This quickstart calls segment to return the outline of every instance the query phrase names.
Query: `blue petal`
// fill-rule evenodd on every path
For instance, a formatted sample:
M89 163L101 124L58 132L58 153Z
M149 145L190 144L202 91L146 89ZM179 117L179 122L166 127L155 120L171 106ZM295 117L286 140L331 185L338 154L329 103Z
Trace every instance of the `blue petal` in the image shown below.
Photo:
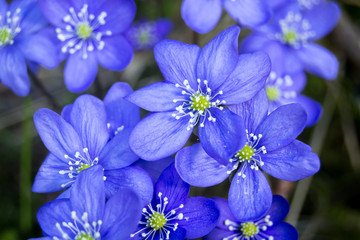
M301 48L296 51L296 55L300 60L305 70L312 74L319 76L328 80L334 80L337 76L339 67L339 63L335 56L331 52L325 48L316 44L310 43L305 45Z
M173 28L173 24L171 20L164 18L160 18L155 21L155 25L157 36L161 39L165 38L171 31Z
M322 2L311 9L306 11L304 15L304 19L308 20L311 26L311 31L315 33L315 36L311 37L311 40L316 40L321 38L328 34L335 26L339 20L341 15L341 11L338 5L334 2Z
M175 158L175 165L178 172L182 179L188 183L193 186L202 187L207 187L212 186L218 184L222 182L228 177L227 170L226 166L222 165L217 161L206 154L206 153L201 146L201 144L197 143L192 146L186 147L178 152Z
M196 75L195 73L197 60L201 50L198 46L194 45L186 44L173 40L163 40L154 46L154 53L155 59L165 80L173 83L183 85L184 80L188 80L190 85L193 89L197 89Z
M65 161L69 161L63 156L68 155L75 155L76 152L81 152L83 148L80 139L78 135L72 126L58 115L54 112L48 109L40 109L35 113L34 118L34 122L37 130L44 144L50 152L56 156L56 157Z
M126 68L130 63L133 57L133 50L128 41L121 35L116 35L118 36L114 36L103 38L102 40L106 44L102 50L96 51L97 59L100 65L107 69L114 71L120 71ZM121 25L120 23L116 25Z
M183 181L180 177L175 168L174 163L167 167L160 176L155 186L155 193L157 198L160 192L162 194L162 198L168 197L169 202L166 208L168 210L175 209L173 208L178 208L181 204L185 204L187 198L190 190L190 185Z
M68 170L69 166L66 159L60 159L50 153L48 155L38 171L36 176L31 190L34 192L41 193L55 192L63 189L62 185L72 181L67 174L60 174L59 171L64 170Z
M180 221L178 224L186 230L186 239L193 239L202 237L210 232L216 225L220 214L218 209L214 201L210 199L202 197L190 197L186 202L184 208L180 210L184 215L185 221Z
M171 231L169 237L169 239L174 240L184 240L186 235L186 230L184 228L180 227L175 230L177 231ZM160 238L158 239L153 239L156 240L161 240ZM159 237L158 235L157 237Z
M156 82L138 90L126 97L127 100L148 111L162 112L163 111L175 110L175 108L183 103L182 101L178 102L172 101L175 99L185 99L190 97L187 95L182 95L181 92L182 89L176 88L174 84L165 82Z
M239 146L244 146L246 142L246 136L244 124L243 119L239 116L235 114L227 109L222 110L214 108L215 109L210 109L211 116L217 120L215 122L209 121L205 119L204 127L199 127L199 134L200 142L207 154L226 166L228 164L230 159L238 149Z
M218 228L214 228L210 233L203 238L205 240L212 240L227 239L229 236L231 240L231 235L236 234L236 232L232 231L231 231L227 229L226 230Z
M229 194L229 207L236 219L241 222L252 221L264 215L271 205L272 200L272 196L271 189L263 173L259 170L252 170L248 165L243 173L247 176L244 178L236 174L233 179L230 187Z
M267 153L281 148L285 146L294 141L297 136L302 132L306 124L307 120L307 116L305 111L300 104L295 103L281 106L271 113L258 127L255 132L256 135L262 134L262 137L259 141L258 146L265 146Z
M234 70L226 80L219 88L225 93L220 97L225 100L227 105L238 104L243 102L248 101L256 95L264 86L271 69L271 63L269 58L267 54L263 52L256 52L252 54L240 54L237 65Z
M132 166L137 166L147 171L150 175L152 177L156 180L157 180L163 171L165 169L171 164L174 162L174 158L172 157L169 157L155 161L151 161L139 160L135 162Z
M189 119L185 117L178 120L171 116L175 112L162 112L160 113L156 113L150 114L140 121L135 127L130 137L129 141L131 149L142 159L152 161L161 159L169 156L175 153L184 146L192 132L191 130L187 130L187 127Z
M230 16L237 22L243 25L252 27L260 25L266 22L270 17L270 12L264 0L244 0L238 1L228 0L224 0L224 6Z
M82 141L84 147L88 149L91 159L98 157L101 151L107 142L109 138L109 134L106 126L107 122L107 117L104 104L102 101L95 97L90 95L82 95L76 99L72 107L71 116L71 123L72 125L79 135Z
M101 152L99 158L99 163L107 170L116 169L126 167L130 165L134 162L140 158L133 153L129 146L129 137L132 129L126 129L121 131L114 136L105 146Z
M69 91L77 93L82 92L89 88L93 81L94 81L98 71L98 65L95 53L89 53L87 59L83 59L83 55L81 50L73 54L70 54L65 66L64 75L65 84Z
M8 87L16 94L23 97L29 94L30 88L30 84L29 79L27 73L27 69L24 56L20 51L11 46L8 46L0 49L0 80L4 85Z
M241 53L249 53L261 50L263 50L266 45L271 44L269 45L276 44L280 44L276 41L274 41L267 38L266 34L256 32L249 35L242 41L241 48Z
M280 222L284 220L288 213L290 208L289 204L285 198L279 195L273 195L273 198L271 206L269 210L266 214L266 215L270 215L270 221L272 221L274 226L278 225Z
M51 240L54 238L50 237L42 237L40 238L32 238L28 240Z
M135 167L129 167L125 168L112 170L105 170L105 177L106 175L105 186L106 196L110 197L120 191L124 188L128 188L132 189L138 195L141 202L142 206L144 206L150 202L152 198L153 194L153 183L151 177L142 169Z
M73 105L74 104L69 104L67 105L62 109L61 116L65 121L71 124L71 113Z
M215 38L205 45L200 54L199 59L197 65L197 77L203 80L208 80L209 86L213 91L217 89L225 80L229 76L236 66L238 61L238 40L240 29L238 26L232 26L218 34Z
M261 168L267 173L277 178L284 180L291 181L296 181L313 175L319 170L320 166L320 161L317 155L311 152L311 148L307 145L297 140L295 140L290 144L278 150L270 152L261 156L265 164Z
M2 16L6 16L6 13L8 8L8 4L7 4L6 0L0 0L0 15ZM4 19L1 19L0 22L1 24L3 20L4 22Z
M142 206L138 197L131 188L124 188L117 193L108 200L105 207L105 212L103 218L103 224L100 229L101 237L102 239L113 240L126 239L130 239L130 234L133 233L137 226L140 219Z
M87 169L82 170L79 174L77 180L73 185L71 189L70 198L71 205L73 210L77 212L79 218L83 213L87 212L89 221L91 223L95 221L101 220L104 212L105 204L104 176L102 166L97 165L91 167Z
M64 17L69 14L69 8L73 6L71 0L54 1L50 0L38 0L39 5L43 14L47 19L49 22L58 27L65 27L66 23L63 20Z
M199 0L195 1L191 0L184 0L181 7L181 15L187 25L193 30L199 33L205 34L212 30L216 25L221 17L222 11L222 0Z
M297 231L293 226L285 222L283 222L278 225L268 229L268 230L264 232L266 234L275 238L273 239L280 240L298 240L299 238Z
M225 221L228 220L232 221L233 222L237 222L237 220L233 215L228 205L228 201L225 199L217 197L216 197L214 198L213 198L220 212L220 214L217 225L217 228L223 229L229 231L229 226L225 225Z
M265 90L261 90L256 96L249 101L246 102L241 104L234 105L230 105L229 108L232 111L243 118L245 124L245 128L247 129L249 133L253 133L259 125L267 115L268 111L268 99Z

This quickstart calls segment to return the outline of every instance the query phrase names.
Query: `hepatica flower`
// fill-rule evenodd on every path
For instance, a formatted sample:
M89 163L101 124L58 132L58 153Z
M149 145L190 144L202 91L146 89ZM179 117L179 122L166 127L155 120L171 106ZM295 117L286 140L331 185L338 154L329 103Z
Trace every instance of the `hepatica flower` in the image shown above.
M0 81L9 88L16 94L20 96L26 96L30 90L30 84L27 72L27 62L34 62L48 68L55 68L58 64L55 45L50 39L44 29L48 23L41 13L36 0L15 0L8 6L5 0L0 0Z
M262 0L195 0L197 1L189 0L183 0L181 8L181 15L185 22L190 28L199 33L206 33L212 30L216 25L220 19L224 7L230 16L238 23L245 26L257 26L266 22L270 18L270 13L266 1Z
M63 239L68 240L72 239L91 240L126 240L135 228L140 218L141 204L136 194L129 188L124 188L105 202L105 194L103 176L103 171L100 166L96 166L85 170L79 174L79 178L71 190L70 199L58 199L48 203L41 207L37 214L37 218L45 237L39 239L48 240L52 239L56 240Z
M172 239L192 239L199 238L209 233L216 225L219 216L219 212L213 200L202 197L188 197L190 186L181 179L175 169L174 164L171 164L160 176L155 186L154 196L152 201L142 211L142 218L139 222L137 231L130 235L131 239L147 239L151 240Z
M98 63L105 68L116 71L123 70L130 62L133 55L133 51L130 45L122 34L130 25L135 15L136 7L133 0L105 0L93 1L61 0L57 1L49 0L39 0L39 4L44 15L56 28L57 37L62 43L62 52L69 55L65 68L64 76L66 85L69 90L73 92L81 92L87 89L92 83L97 75Z
M199 144L184 148L178 152L175 158L175 165L182 179L193 186L206 187L220 183L234 173L229 192L229 206L237 220L246 221L260 217L269 209L272 199L271 189L264 175L261 170L274 177L289 181L296 181L305 178L314 174L319 170L320 162L316 154L312 153L309 146L295 139L302 131L306 123L306 113L300 104L290 104L279 107L268 116L268 106L266 93L262 91L249 102L237 105L229 106L231 110L242 116L245 122L247 137L247 143L239 146L230 159L216 159L209 157Z
M270 70L270 62L268 56L261 52L250 54L238 55L238 43L239 27L234 26L220 33L201 50L198 46L185 44L171 40L163 40L156 45L154 50L155 58L164 77L166 82L154 83L129 95L126 99L147 110L153 112L140 121L132 133L130 139L130 145L133 151L143 159L148 160L155 160L166 157L176 152L186 143L194 128L198 126L199 137L202 145L209 154L215 157L219 156L228 157L233 152L240 142L245 143L245 133L241 118L224 107L226 105L235 104L249 100L263 87ZM234 133L244 133L244 137L237 137Z
M71 187L77 180L78 176L83 170L99 165L104 169L106 192L107 196L111 196L121 187L128 186L138 190L142 201L147 203L153 194L146 184L151 184L152 180L144 170L129 166L139 158L130 150L128 143L128 137L134 125L139 119L139 109L122 98L133 90L127 84L119 83L113 86L105 98L104 102L90 95L79 96L75 103L64 108L61 116L48 109L41 109L34 115L34 122L40 136L50 153L40 168L31 191L44 193L57 191Z
M289 211L289 204L284 198L278 195L274 195L270 209L261 217L252 219L248 221L242 221L237 219L230 211L227 200L220 198L215 198L216 203L220 211L220 217L217 225L215 229L204 238L207 240L216 240L220 239L225 240L253 240L257 239L268 240L275 240L279 239L294 240L298 240L298 234L295 228L289 224L283 221L288 213Z
M308 10L303 11L297 2L291 1L274 11L273 19L267 25L257 28L254 33L248 36L244 41L242 47L242 52L251 52L257 50L265 50L268 44L277 44L285 59L285 69L290 72L296 72L304 70L310 73L324 78L328 80L332 80L336 78L338 71L338 62L335 56L329 51L323 47L312 42L321 38L327 34L333 29L340 17L340 10L337 4L333 2L322 2Z

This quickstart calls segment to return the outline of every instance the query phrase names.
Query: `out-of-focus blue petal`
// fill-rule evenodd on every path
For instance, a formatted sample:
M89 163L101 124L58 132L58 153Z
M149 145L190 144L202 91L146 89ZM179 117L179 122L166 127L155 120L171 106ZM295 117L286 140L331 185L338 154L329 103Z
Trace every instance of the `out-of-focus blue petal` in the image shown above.
M152 177L156 180L157 180L163 171L165 169L171 164L173 163L175 159L172 157L169 157L155 161L151 161L139 160L135 162L132 166L137 166L147 171L150 175Z
M178 224L186 230L186 239L193 239L202 237L210 232L216 225L220 214L218 209L214 201L210 199L203 197L190 197L186 202L184 208L180 210L184 215L185 221L180 221Z
M7 8L8 10L8 5L6 1L7 0L0 0L0 15L2 16L6 16ZM5 20L3 19L1 19L0 22L1 23Z
M240 29L238 26L232 26L223 31L205 45L200 54L199 59L197 65L197 77L203 80L208 80L209 88L213 91L217 89L221 85L234 69L237 65L239 56L238 53L238 40Z
M236 219L241 222L252 221L264 215L271 205L272 200L272 196L271 189L263 173L259 170L252 170L248 165L244 171L245 178L236 174L233 179L230 187L228 200L230 209Z
M67 174L60 174L59 171L63 170L67 170L69 166L68 166L66 158L61 159L57 158L57 157L50 153L48 155L38 171L36 176L31 190L34 192L41 193L55 192L63 189L62 185L72 181Z
M307 145L297 140L295 140L290 144L278 150L262 155L262 160L264 161L264 165L261 168L267 173L277 178L284 180L291 181L296 181L313 175L319 170L320 166L320 161L317 155L311 152L311 148Z
M80 216L86 212L88 215L89 222L97 221L101 219L103 215L105 206L104 174L102 166L98 165L91 167L87 169L82 170L79 174L77 180L73 185L71 189L70 198L70 202L73 210Z
M75 155L76 152L82 152L83 147L80 139L78 135L72 126L57 114L49 109L40 109L35 113L34 118L34 122L37 130L44 144L51 153L61 160L68 161L64 156L67 155Z
M107 122L107 117L104 104L101 100L91 95L82 95L76 99L73 105L71 113L71 123L72 125L79 135L82 141L84 148L88 148L88 151L92 159L98 157L101 151L107 142L109 138L109 134L106 126Z
M214 159L209 156L203 149L200 143L197 143L192 146L186 147L177 153L175 159L175 165L178 172L182 179L188 183L193 186L202 187L207 187L215 185L222 182L229 176L227 173L227 168Z
M273 239L280 240L298 240L299 237L296 229L291 225L285 222L280 223L280 224L268 229L268 230L264 232L266 234L275 238Z
M130 137L129 141L131 149L142 159L152 161L161 159L169 156L175 153L184 146L192 132L192 130L187 130L188 121L189 121L188 117L185 117L178 120L171 116L175 112L163 112L159 113L154 113L150 114L140 121L135 127Z
M114 71L120 71L126 68L130 63L133 57L133 49L129 43L124 37L120 35L108 37L102 39L105 44L103 49L96 51L97 59L100 65L107 69ZM120 23L116 25L121 25Z
M172 101L175 99L180 100L190 98L187 94L185 96L181 94L181 88L177 88L174 84L166 82L156 82L138 90L126 97L127 100L148 111L162 112L163 111L175 110L175 108L183 103L183 101L176 102Z
M156 32L159 38L162 39L166 37L169 34L173 27L173 24L171 20L164 18L160 19L157 19L155 22L155 24Z
M21 30L17 36L16 38L17 38L21 39L42 29L48 25L48 21L46 19L43 15L37 2L38 1L30 0L31 1L26 0L24 1L18 1L23 3L24 4L19 4L17 7L21 9L20 15L24 15L23 16L20 22L19 26ZM14 6L11 6L10 12L11 11L15 11ZM12 4L10 5L13 5L15 2ZM26 6L21 6L24 5Z
M315 35L309 39L316 40L321 38L328 34L335 26L339 20L341 15L341 11L337 3L333 2L322 2L311 9L306 11L304 15L304 19L308 20L311 26L311 30Z
M69 104L67 105L62 109L61 116L64 120L71 124L71 113L73 104Z
M244 146L247 140L246 135L244 123L242 118L227 109L222 110L214 108L215 109L210 109L211 116L217 120L215 122L209 121L205 119L204 127L199 127L199 134L200 142L202 146L208 155L212 157L221 163L225 165L229 164L229 160L238 149L239 146ZM202 119L198 120L202 122Z
M248 101L256 95L264 86L271 69L271 63L269 58L267 54L263 52L258 52L251 54L240 54L237 65L234 70L226 80L219 88L225 93L220 97L225 100L227 105L238 104L243 102Z
M126 239L130 239L130 234L133 233L137 226L140 219L142 206L140 201L134 191L130 188L122 188L119 192L112 196L107 202L105 208L105 212L103 218L103 224L100 229L101 237L104 239L115 240Z
M270 208L266 215L270 215L270 221L272 221L274 226L278 225L280 222L284 220L288 213L290 208L289 204L286 199L279 195L273 195L273 200Z
M155 59L165 79L166 80L175 84L177 83L183 86L184 80L188 80L190 85L193 89L197 89L196 74L196 65L201 49L197 46L183 43L173 40L163 40L154 46L154 53Z
M48 237L42 237L40 238L32 238L28 240L51 240L54 238Z
M98 66L97 59L95 53L89 53L87 58L83 60L83 55L81 50L73 54L70 54L65 66L64 75L65 84L69 91L77 93L85 91L94 81L98 71Z
M216 25L221 17L222 11L222 4L223 4L221 0L195 0L197 1L189 0L184 0L181 7L181 15L187 25L193 30L199 33L205 34L212 30Z
M337 76L339 67L339 63L334 54L325 48L317 44L312 43L308 43L301 48L296 51L296 56L300 59L303 66L305 70L312 74L319 76L328 80L334 80Z
M217 197L213 198L220 212L220 214L217 225L217 228L220 228L229 231L229 226L225 225L225 221L228 220L232 221L233 222L237 222L237 220L233 215L228 205L228 201L225 199Z
M269 43L276 43L276 41L270 40L267 38L265 34L257 33L256 32L249 35L242 41L241 48L241 53L249 53L261 50Z
M57 1L49 0L38 0L39 5L42 13L50 23L58 27L65 27L66 23L63 20L64 17L69 14L69 10L72 5L72 1L70 0Z
M139 197L140 201L143 206L147 205L151 200L153 195L153 183L151 177L147 174L145 170L137 167L128 167L126 168L110 170L105 170L105 177L106 175L105 186L106 196L109 197L122 190L122 188L128 188L132 189Z
M252 27L260 25L266 22L270 17L270 11L266 4L266 1L262 0L240 0L236 1L230 0L224 0L224 6L227 11L232 18L239 23L243 25Z
M6 86L10 88L13 92L19 96L23 97L29 94L30 88L30 84L29 79L27 73L27 69L25 59L23 55L20 50L15 48L11 46L8 46L0 49L0 81Z
M259 141L258 146L265 146L267 153L281 148L287 145L296 139L296 138L303 130L306 124L307 120L307 116L305 110L300 104L294 103L282 106L281 106L271 113L258 127L255 132L255 135L262 134L262 137Z
M160 176L155 186L155 193L157 197L159 193L162 193L162 198L166 197L170 200L166 207L166 211L176 208L178 208L181 204L185 204L187 198L190 190L190 185L183 181L180 177L175 168L174 163L167 167Z
M245 128L247 129L249 133L254 133L259 124L260 124L267 115L268 111L268 98L266 94L265 90L261 90L256 96L254 96L251 100L241 104L234 105L230 105L229 108L232 111L243 118L245 124Z

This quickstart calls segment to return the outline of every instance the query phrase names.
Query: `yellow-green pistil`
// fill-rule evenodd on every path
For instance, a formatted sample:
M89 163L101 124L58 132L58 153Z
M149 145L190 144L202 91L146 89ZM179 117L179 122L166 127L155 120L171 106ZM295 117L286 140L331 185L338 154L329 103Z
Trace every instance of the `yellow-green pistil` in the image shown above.
M247 144L249 143L247 143L242 150L236 153L235 157L239 159L241 160L239 161L250 161L252 157L254 154L254 149Z
M9 28L5 27L1 28L0 29L0 43L1 43L0 45L4 45L8 44L11 40L11 30Z
M81 171L86 169L90 167L90 165L88 164L81 163L83 164L79 167L77 169L78 172L82 172Z
M190 98L191 100L190 104L192 105L189 108L194 110L203 112L207 109L210 108L210 104L209 97L203 95L199 93Z
M165 226L165 225L167 222L167 221L164 214L163 213L155 212L150 216L150 218L148 220L148 227L150 227L154 229L154 230L158 230Z
M92 235L88 235L88 234L84 232L80 232L75 238L75 240L94 240L93 236Z
M296 41L298 38L298 34L294 31L288 31L284 33L284 39L285 43L291 44L295 42L296 42Z
M76 30L78 37L84 40L88 39L92 34L93 30L90 26L89 23L85 22L80 22L82 23L78 23L77 27L76 25Z
M278 99L280 94L278 88L274 87L267 87L266 90L267 96L270 101L273 101Z
M259 233L259 227L253 222L245 222L247 223L242 223L241 226L241 231L243 236L248 237L253 237L257 234Z

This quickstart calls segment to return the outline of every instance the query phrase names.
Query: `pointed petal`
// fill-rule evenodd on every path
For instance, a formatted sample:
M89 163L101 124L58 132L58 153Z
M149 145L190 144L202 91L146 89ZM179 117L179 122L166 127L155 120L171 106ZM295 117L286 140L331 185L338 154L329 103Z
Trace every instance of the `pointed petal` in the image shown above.
M278 225L268 229L265 233L266 234L275 238L273 239L282 240L298 240L299 238L297 230L291 225L285 222L283 222Z
M271 206L269 210L266 214L266 215L270 215L270 221L272 221L274 226L278 225L280 222L284 220L288 213L290 208L290 206L286 199L283 197L279 195L273 195L272 205Z
M181 150L176 154L175 161L175 165L178 172L182 179L188 183L193 186L200 187L207 187L212 186L218 184L222 182L228 177L227 170L226 166L222 165L217 161L206 154L202 147L200 143L197 143L192 146L186 147Z

